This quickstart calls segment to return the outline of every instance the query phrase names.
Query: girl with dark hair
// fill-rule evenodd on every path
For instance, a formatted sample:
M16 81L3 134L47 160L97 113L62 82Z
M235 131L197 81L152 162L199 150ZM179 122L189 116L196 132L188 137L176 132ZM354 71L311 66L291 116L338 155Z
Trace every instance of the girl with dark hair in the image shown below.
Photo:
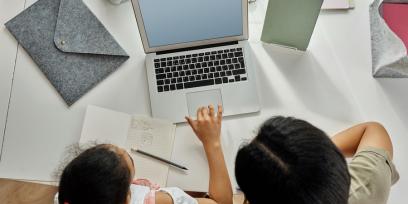
M392 161L393 151L392 142L385 128L380 123L372 122L359 124L341 132L330 138L321 130L306 121L294 118L278 116L265 121L262 125L257 135L250 143L245 145L238 151L235 166L235 174L237 182L250 204L277 203L296 204L386 204L391 186L400 178ZM352 157L351 161L347 164L345 157Z
M178 188L171 187L161 188L147 180L133 180L137 168L127 151L119 147L108 144L102 144L88 149L72 160L64 169L60 179L58 199L58 204L142 204L173 204L232 204L232 190L220 142L220 133L222 117L222 106L219 105L217 114L212 106L199 108L197 112L197 120L187 117L185 118L195 133L202 143L207 157L210 175L209 188L209 198L193 198Z

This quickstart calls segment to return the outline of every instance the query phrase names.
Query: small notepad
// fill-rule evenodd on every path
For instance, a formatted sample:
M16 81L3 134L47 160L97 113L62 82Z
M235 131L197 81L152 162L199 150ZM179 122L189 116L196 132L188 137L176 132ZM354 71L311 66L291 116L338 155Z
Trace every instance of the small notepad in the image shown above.
M176 126L170 122L164 120L156 119L140 115L132 115L94 106L88 106L79 143L82 144L95 141L98 143L107 143L116 145L126 149L130 154L134 160L137 178L145 178L162 186L166 186L169 167L167 164L139 154L130 153L130 148L136 148L160 157L170 161L173 147L174 135Z

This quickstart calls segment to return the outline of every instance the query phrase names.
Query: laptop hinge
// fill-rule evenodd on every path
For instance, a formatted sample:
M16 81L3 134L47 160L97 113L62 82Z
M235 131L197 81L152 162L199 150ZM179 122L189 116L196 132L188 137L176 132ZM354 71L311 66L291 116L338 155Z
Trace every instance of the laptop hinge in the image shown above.
M214 44L198 46L185 48L182 48L170 50L156 52L157 55L167 54L172 53L185 51L189 51L194 50L203 49L215 47L226 46L230 45L234 45L238 44L238 41L233 41L231 42L227 42Z

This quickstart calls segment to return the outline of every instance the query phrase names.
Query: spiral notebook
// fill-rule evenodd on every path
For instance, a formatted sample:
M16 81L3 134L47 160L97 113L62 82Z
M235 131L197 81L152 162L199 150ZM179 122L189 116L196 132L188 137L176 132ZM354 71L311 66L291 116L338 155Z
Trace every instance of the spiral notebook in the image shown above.
M137 178L145 178L162 186L166 186L167 178L169 169L169 165L139 154L131 153L130 148L136 148L165 159L170 160L172 154L175 130L176 126L172 123L164 120L156 119L141 115L132 115L103 108L95 106L88 106L79 143L82 144L90 142L107 143L116 145L126 149L134 160Z

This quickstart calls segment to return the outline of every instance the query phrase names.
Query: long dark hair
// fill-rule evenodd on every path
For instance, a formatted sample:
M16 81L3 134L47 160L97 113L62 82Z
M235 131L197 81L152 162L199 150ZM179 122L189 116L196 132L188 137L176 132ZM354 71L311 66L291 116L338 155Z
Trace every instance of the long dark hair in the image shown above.
M126 162L121 155L118 154L113 146L102 144L86 150L70 162L63 171L60 179L59 188L59 195L58 199L60 204L67 202L70 204L90 204L94 203L103 204L124 204L126 201L130 186L131 178L131 173Z
M305 121L289 117L280 117L269 118L262 126L256 138L250 143L242 147L239 151L236 158L235 173L238 185L244 193L250 204L276 203L295 204L347 204L350 184L350 177L345 159L341 153L330 139L324 132Z

